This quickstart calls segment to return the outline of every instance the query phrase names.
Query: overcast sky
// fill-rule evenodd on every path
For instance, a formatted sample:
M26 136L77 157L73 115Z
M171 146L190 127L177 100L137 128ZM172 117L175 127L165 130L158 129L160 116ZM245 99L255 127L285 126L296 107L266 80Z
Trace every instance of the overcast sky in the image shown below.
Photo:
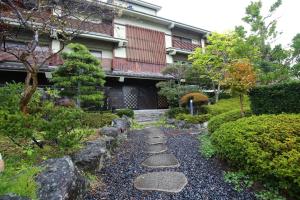
M224 32L225 31L233 30L235 25L242 24L241 18L245 15L245 8L252 0L145 0L145 1L162 6L162 10L160 10L158 14L159 16L202 28L212 31ZM277 41L285 45L289 44L294 36L298 33L300 33L300 0L283 0L282 6L277 10L276 15L278 19L278 30L284 32ZM262 0L265 12L275 0Z

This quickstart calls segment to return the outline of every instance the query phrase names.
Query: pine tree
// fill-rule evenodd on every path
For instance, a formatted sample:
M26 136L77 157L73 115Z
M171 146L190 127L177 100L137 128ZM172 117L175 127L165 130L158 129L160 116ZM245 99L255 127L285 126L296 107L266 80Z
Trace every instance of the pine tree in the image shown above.
M79 107L82 107L87 109L93 107L102 105L103 96L104 97L102 89L104 85L105 81L105 75L100 62L96 57L92 55L89 51L83 44L72 43L67 46L70 51L62 53L62 56L64 60L64 64L55 71L53 75L53 81L55 86L61 89L61 95L74 99Z

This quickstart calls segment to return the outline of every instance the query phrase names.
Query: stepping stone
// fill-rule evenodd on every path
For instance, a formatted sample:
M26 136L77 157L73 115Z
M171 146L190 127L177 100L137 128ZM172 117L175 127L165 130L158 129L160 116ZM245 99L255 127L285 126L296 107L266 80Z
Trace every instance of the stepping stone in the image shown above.
M180 164L179 163L175 156L172 154L156 154L158 155L153 155L148 158L142 162L142 165L146 167L155 168L174 168L179 167Z
M153 173L149 173L138 176L134 181L134 185L136 189L144 191L157 191L175 193L182 191L188 182L187 179L183 173L177 172L151 172Z
M150 145L146 147L146 152L152 154L162 153L166 151L167 151L167 146L163 144L153 144L155 145Z
M154 127L149 128L144 129L145 131L145 132L149 133L153 133L164 134L164 133L160 128Z
M147 139L151 138L149 139L154 138L168 138L163 134L147 134L146 137L146 139L149 138Z
M164 137L160 137L156 138L158 137L154 138L153 137L151 138L147 137L145 141L147 143L151 145L158 144L166 144L167 140L168 139Z

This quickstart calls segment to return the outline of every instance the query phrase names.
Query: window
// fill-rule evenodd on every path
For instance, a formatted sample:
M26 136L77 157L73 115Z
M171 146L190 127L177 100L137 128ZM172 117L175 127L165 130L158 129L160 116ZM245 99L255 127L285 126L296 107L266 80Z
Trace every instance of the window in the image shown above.
M98 50L90 50L90 53L96 57L97 58L101 60L102 58L102 51Z

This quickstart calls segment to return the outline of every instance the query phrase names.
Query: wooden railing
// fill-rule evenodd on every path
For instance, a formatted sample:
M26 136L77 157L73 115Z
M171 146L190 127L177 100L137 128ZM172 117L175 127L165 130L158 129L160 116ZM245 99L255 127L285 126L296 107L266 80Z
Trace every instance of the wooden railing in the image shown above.
M179 49L189 51L194 51L195 48L199 48L200 47L201 49L201 45L194 44L191 42L186 42L174 37L172 37L172 41L173 47Z
M165 66L166 65L161 65L155 64L145 63L129 61L127 59L119 58L114 58L113 61L113 70L127 72L147 73L160 73Z

